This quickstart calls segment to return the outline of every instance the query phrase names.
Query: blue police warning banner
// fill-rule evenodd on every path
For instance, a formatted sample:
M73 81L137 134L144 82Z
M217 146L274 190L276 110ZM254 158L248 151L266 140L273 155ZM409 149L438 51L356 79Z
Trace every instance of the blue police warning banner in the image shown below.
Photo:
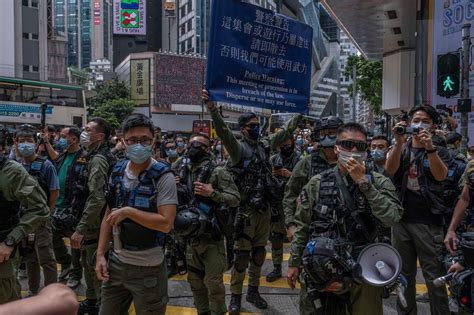
M310 93L312 43L313 30L310 26L257 6L240 2L240 0L227 0L225 1L212 1L211 27L206 78L206 85L211 100L249 106L259 107L283 111L300 112L307 112Z

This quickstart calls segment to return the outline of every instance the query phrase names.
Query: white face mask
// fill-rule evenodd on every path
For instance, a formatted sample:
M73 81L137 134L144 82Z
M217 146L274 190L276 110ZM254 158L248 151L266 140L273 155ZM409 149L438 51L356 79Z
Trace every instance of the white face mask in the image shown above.
M80 143L83 148L87 149L90 145L91 144L90 137L89 133L85 131L83 131L80 136Z
M346 167L348 162L350 158L356 159L359 163L363 164L365 160L367 157L367 153L365 152L358 152L344 151L339 148L338 158L338 162L341 163L342 166Z

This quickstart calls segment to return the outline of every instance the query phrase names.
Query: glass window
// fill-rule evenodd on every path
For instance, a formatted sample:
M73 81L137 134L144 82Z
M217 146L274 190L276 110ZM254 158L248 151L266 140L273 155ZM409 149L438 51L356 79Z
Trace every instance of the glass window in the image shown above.
M189 14L192 10L192 1L189 1L188 4L188 12Z
M184 17L186 14L186 6L182 6L180 10L181 10L181 17Z
M34 40L38 40L39 36L38 38L38 34L32 34L32 39Z
M33 8L38 8L38 4L37 0L32 0L31 5Z
M23 6L27 6L28 8L29 4L29 0L23 0L22 3Z
M30 69L29 65L23 65L23 71L28 72L30 71Z
M23 38L25 39L29 39L29 33L23 33Z
M33 72L39 72L39 67L37 66L33 66Z
M187 23L187 30L188 32L192 30L192 19L190 19Z

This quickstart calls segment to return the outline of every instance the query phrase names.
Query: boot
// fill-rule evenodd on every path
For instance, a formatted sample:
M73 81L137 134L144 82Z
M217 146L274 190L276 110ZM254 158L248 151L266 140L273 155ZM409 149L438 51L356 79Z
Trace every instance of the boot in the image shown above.
M98 301L95 299L87 299L82 302L79 305L78 315L97 315L99 312L99 308Z
M274 269L268 275L267 273L266 280L268 282L273 282L282 277L282 266L280 265L274 265Z
M268 305L266 301L261 297L258 291L258 286L249 286L248 289L246 297L246 301L252 304L259 309L266 309Z
M233 294L231 294L231 298L230 303L228 308L229 314L230 315L236 315L240 314L241 304L241 295Z

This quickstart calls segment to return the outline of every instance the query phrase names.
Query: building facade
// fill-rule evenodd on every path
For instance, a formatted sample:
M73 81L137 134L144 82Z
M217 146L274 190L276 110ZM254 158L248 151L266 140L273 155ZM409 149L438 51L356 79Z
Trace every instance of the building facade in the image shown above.
M17 78L21 78L44 81L48 79L47 36L47 7L45 1L35 0L3 0L0 12L0 19L2 22L2 42L4 43L0 52L0 75Z
M112 4L111 0L54 0L53 6L54 26L56 34L66 37L68 41L68 65L80 68L88 68L91 60L100 59L112 59Z

